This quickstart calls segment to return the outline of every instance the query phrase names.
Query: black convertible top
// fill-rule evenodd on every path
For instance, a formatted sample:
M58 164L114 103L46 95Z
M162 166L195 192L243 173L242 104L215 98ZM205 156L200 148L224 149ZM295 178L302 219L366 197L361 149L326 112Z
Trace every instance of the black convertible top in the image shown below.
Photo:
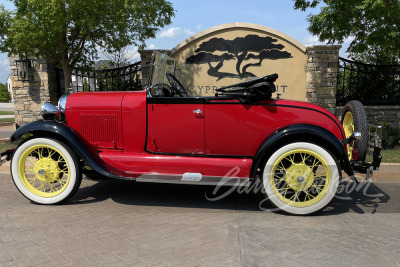
M278 77L277 73L269 75L262 77L256 77L250 78L242 82L220 88L216 90L217 92L215 95L216 97L221 96L230 96L237 97L246 102L251 102L261 100L269 99L272 97L272 93L276 91L276 87L275 87L274 83Z

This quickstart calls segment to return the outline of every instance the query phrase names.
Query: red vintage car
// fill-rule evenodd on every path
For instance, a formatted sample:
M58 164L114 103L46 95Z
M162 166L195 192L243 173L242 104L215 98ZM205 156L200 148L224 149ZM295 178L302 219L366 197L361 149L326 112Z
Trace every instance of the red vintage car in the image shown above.
M277 74L248 80L241 83L219 89L216 95L211 97L192 97L173 74L166 73L170 84L157 89L151 88L133 92L79 92L62 96L57 107L47 102L43 107L43 120L30 123L18 129L10 139L15 140L30 134L15 150L7 153L12 154L11 173L16 186L23 195L33 202L43 204L53 204L66 201L78 190L83 174L93 177L135 180L139 182L159 182L215 185L248 186L255 182L261 182L271 203L281 210L291 214L310 214L322 209L334 198L343 171L354 178L354 171L366 171L378 168L380 163L379 146L376 150L373 164L364 163L368 136L365 112L360 102L352 101L346 106L343 118L344 127L332 113L314 104L271 98Z

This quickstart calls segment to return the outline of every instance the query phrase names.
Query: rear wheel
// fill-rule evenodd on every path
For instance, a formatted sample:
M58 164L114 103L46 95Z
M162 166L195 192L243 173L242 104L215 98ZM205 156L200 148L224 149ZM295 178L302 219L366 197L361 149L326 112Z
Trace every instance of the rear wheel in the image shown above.
M78 160L75 154L70 148L55 140L46 138L35 138L27 141L20 145L14 153L11 163L11 172L13 180L20 192L31 201L41 204L54 204L63 202L70 198L77 190L81 182L81 175Z
M345 133L347 139L350 136L355 132L361 132L361 140L356 140L349 144L347 144L347 149L349 161L353 159L353 150L357 148L358 154L358 160L363 161L365 160L367 152L368 140L368 129L366 113L364 108L361 102L353 100L347 103L343 111L341 120Z
M263 173L263 183L267 197L277 208L291 214L310 214L323 209L332 200L336 193L339 182L339 169L336 161L330 153L323 148L314 144L305 142L299 142L286 145L274 152L270 158L266 162Z

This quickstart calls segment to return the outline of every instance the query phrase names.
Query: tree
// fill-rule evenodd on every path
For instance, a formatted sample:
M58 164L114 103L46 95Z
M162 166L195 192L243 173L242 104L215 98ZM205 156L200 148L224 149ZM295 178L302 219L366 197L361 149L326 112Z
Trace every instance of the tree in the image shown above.
M98 56L98 48L101 47L109 53L130 45L142 46L146 39L154 37L159 29L171 23L171 17L174 16L174 11L171 3L165 0L104 0L100 1L86 0L13 0L16 12L10 12L0 5L0 51L21 55L26 52L37 57L43 57L61 65L64 72L66 88L70 86L72 69L83 69L88 68Z
M103 51L100 57L104 60L110 61L114 66L118 68L133 64L133 60L136 55L139 52L135 51L130 51L127 46L112 52Z
M382 59L383 55L387 64L400 63L400 0L350 0L294 0L294 8L304 11L309 7L313 8L322 3L326 5L321 7L321 13L307 16L310 24L308 29L313 35L317 35L320 41L326 41L330 44L335 43L343 43L345 39L351 36L354 37L347 51L352 58L363 58L365 55L376 52L375 59Z
M367 49L362 52L354 52L349 55L349 58L355 61L376 65L396 65L400 64L400 55L396 56L386 52L384 49L375 45L370 45Z
M208 63L209 67L208 74L214 77L218 77L218 80L228 77L241 79L256 76L252 73L247 71L248 67L261 66L263 59L270 59L272 60L288 58L292 57L290 53L285 51L280 51L285 47L281 44L276 44L277 40L271 37L261 37L257 35L248 35L244 37L238 37L233 40L226 40L222 38L213 38L200 44L199 48L195 50L196 54L191 56L186 59L186 64L201 64ZM233 59L237 59L236 69L237 74L233 73L219 72L223 65L225 60L231 60ZM249 63L241 67L242 63L255 58L259 62L253 63ZM228 52L221 55L212 54L217 51L222 52ZM210 64L214 61L219 63L214 67Z
M2 83L0 83L0 102L6 102L8 103L11 99L10 93L8 91L7 85Z

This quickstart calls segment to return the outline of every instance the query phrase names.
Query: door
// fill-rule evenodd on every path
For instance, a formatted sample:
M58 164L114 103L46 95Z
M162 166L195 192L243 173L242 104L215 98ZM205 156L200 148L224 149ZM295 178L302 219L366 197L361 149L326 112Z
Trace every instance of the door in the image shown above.
M239 100L224 100L212 100L205 105L207 116L205 127L205 136L206 154L210 155L225 156L254 156L260 146L265 140L280 124L283 116L277 116L277 108L273 106L255 105L243 103Z
M147 126L148 128L146 149L150 152L185 155L200 154L204 154L205 149L204 136L205 117L204 108L204 104L201 99L181 98L148 98L147 110L148 116Z

